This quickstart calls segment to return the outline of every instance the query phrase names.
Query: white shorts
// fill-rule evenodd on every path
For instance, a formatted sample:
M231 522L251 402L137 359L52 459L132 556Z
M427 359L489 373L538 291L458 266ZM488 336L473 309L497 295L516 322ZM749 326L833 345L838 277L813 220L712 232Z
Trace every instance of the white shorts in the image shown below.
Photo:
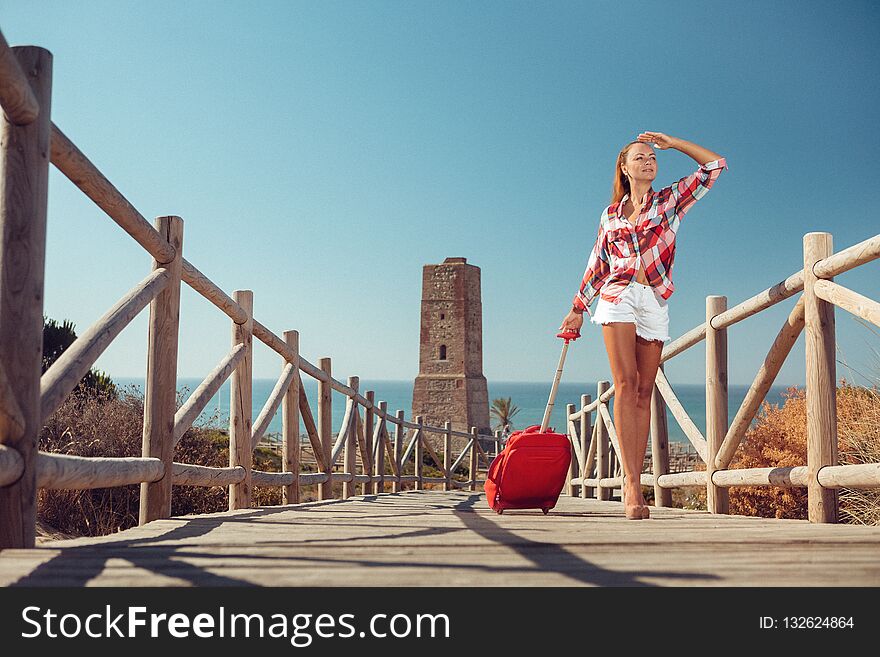
M618 298L619 303L615 304L600 297L595 311L591 317L591 322L598 325L614 322L627 322L636 324L636 334L648 340L669 341L668 326L669 322L667 301L650 286L632 282L626 290Z

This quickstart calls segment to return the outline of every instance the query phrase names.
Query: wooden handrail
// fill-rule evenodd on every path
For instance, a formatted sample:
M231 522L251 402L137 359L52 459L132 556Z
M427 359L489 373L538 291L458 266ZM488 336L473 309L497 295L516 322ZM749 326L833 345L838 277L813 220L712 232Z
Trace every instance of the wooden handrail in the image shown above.
M154 228L57 126L53 122L51 140L51 162L89 198L160 263L167 263L174 259L175 250Z
M53 453L39 452L37 459L37 484L39 488L50 489L72 489L76 490L111 487L157 481L164 476L165 468L161 460L157 458L127 457L112 458L106 457L87 457Z
M296 374L293 364L289 363L284 367L281 375L272 391L254 425L252 433L252 449L255 449L260 440L267 430L269 425L277 412L281 402Z
M40 109L39 103L15 55L0 31L0 105L9 120L16 125L23 126L31 123L38 117Z
M455 460L450 468L450 472L454 473L468 454L468 451L471 447L471 442L469 441L464 447L462 451L456 460Z
M167 268L159 268L152 272L113 306L110 310L69 346L64 352L41 377L41 388L40 401L42 423L46 421L62 404L113 340L158 294L164 290L170 279Z
M218 286L184 258L182 262L182 280L203 297L227 315L235 324L244 324L248 319L246 311ZM255 329L258 322L254 321Z
M769 485L783 487L806 487L808 480L808 472L806 467L802 466L795 467L782 467L750 468L727 470L716 470L713 474L712 480L714 485L722 487L743 486L765 486Z
M818 279L813 286L816 296L880 327L880 303L862 295L839 284L828 280Z
M21 477L24 470L24 462L21 456L16 449L0 444L0 487L7 486L15 482Z
M348 439L349 435L353 427L353 415L355 412L356 402L350 398L347 401L343 417L337 437L336 441L333 446L331 453L330 461L331 467L335 465L339 455L344 448Z
M656 381L656 385L669 409L679 424L688 439L695 448L701 459L705 462L707 455L707 444L705 439L688 414L674 393L663 371L658 369Z
M179 486L183 485L190 486L227 486L239 483L245 479L246 473L244 468L240 466L223 468L178 463L174 462L173 467L173 486Z
M761 292L729 309L714 316L711 321L714 329L719 330L730 326L791 297L803 290L803 271L802 268L779 283Z
M174 442L175 446L190 428L209 402L245 356L247 347L243 344L237 344L220 362L193 392L175 415Z
M219 469L171 462L168 454L155 458L101 458L32 452L15 446L32 423L14 396L10 378L19 384L20 374L0 367L0 444L0 474L0 486L7 486L21 477L44 488L89 488L161 481L165 485L229 485L232 508L250 506L250 486L321 485L322 499L332 492L332 482L345 482L345 497L353 493L353 485L385 480L384 472L373 473L373 440L378 454L390 455L395 484L430 482L475 489L479 458L490 464L480 439L498 442L498 436L479 436L476 427L467 432L425 425L420 417L408 422L401 410L390 416L384 403L375 404L372 392L360 395L356 376L346 385L332 377L328 358L316 366L300 356L297 350L253 318L251 292L236 292L234 299L182 257L182 244L152 226L48 117L48 108L41 114L40 93L28 77L37 67L19 65L19 58L32 56L28 48L11 50L0 31L0 103L9 122L22 126L40 119L50 140L50 161L154 258L154 271L125 296L72 345L40 379L40 416L44 421L53 414L120 331L173 280L175 288L181 279L232 319L234 347L174 416L173 444L178 441L234 368L241 409L230 432L230 451L241 464ZM835 276L880 257L880 234L834 254L829 232L804 235L804 268L728 310L723 303L707 308L706 321L664 347L661 364L707 338L707 391L714 394L711 412L707 412L707 442L683 408L661 368L655 387L708 467L708 471L640 476L643 484L662 487L707 486L711 497L719 492L714 488L746 485L808 486L810 520L834 521L837 487L880 487L880 463L836 466L833 307L839 307L880 327L880 303L830 280ZM807 353L808 386L816 386L808 401L808 466L779 468L726 469L804 325L809 326ZM726 431L726 328L804 291L781 328L730 427ZM593 403L583 396L580 409L567 408L566 424L580 470L579 485L606 489L622 485L622 477L601 472L602 437L606 432L619 458L621 450L608 406L616 391L606 383ZM309 474L287 471L272 473L252 471L248 456L264 434L290 386L294 388L288 401L299 409L321 473ZM248 436L252 377L250 356L251 339L255 336L281 355L287 364ZM330 390L347 396L346 412L336 445L330 442ZM301 371L320 381L320 427L316 427L302 384ZM422 478L420 451L425 448L446 477ZM451 475L467 455L472 460L469 483L450 482ZM452 435L469 439L456 461L450 464ZM430 432L445 436L442 461L426 437ZM416 451L416 476L401 476L401 464ZM342 447L346 450L345 473L330 472ZM593 409L599 414L588 447L584 435ZM387 421L397 426L394 448L387 433ZM364 474L355 472L357 450L361 452ZM414 430L401 458L404 430ZM157 378L156 391L165 396L169 388ZM587 476L596 462L596 478ZM44 212L45 198L34 211ZM369 414L361 422L360 407ZM44 242L34 246L42 254ZM574 423L581 419L580 434Z
M801 295L776 337L731 424L715 458L715 466L719 471L727 468L750 425L776 378L792 348L804 327L804 301Z
M812 269L815 276L821 279L828 279L874 260L880 258L880 234L872 237L816 262Z

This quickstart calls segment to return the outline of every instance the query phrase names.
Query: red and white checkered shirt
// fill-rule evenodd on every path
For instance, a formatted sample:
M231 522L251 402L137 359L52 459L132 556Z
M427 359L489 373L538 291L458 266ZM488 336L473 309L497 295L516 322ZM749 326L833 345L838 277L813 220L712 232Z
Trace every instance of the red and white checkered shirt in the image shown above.
M685 214L712 186L723 168L727 167L725 157L702 165L693 173L656 192L649 190L643 208L634 225L625 218L623 210L628 194L618 202L607 207L602 213L596 242L592 249L579 291L572 304L592 315L589 307L594 299L601 294L601 298L618 304L620 296L637 278L640 258L649 284L666 300L673 294L674 286L671 276L675 252L675 237L681 221Z

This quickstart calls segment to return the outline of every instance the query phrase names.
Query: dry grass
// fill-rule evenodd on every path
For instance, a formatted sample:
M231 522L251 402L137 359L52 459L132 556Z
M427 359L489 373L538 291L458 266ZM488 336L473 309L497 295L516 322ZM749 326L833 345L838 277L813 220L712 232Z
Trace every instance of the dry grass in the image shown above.
M791 387L785 392L783 405L763 403L755 423L747 433L730 467L735 468L786 467L806 465L806 389ZM843 379L837 389L836 399L838 422L838 460L839 464L880 463L880 391L875 387L854 386ZM730 510L732 514L765 517L807 519L807 492L805 488L751 487L732 487L730 491ZM839 518L841 522L875 525L880 524L880 489L862 489L840 489ZM674 494L674 505L686 508L706 509L706 495L704 489L677 489Z
M119 390L117 398L87 390L80 390L72 394L44 426L40 436L40 449L44 451L85 456L123 457L141 455L144 401L142 392L135 385ZM79 491L71 490L40 490L38 496L38 519L42 535L88 536L105 535L137 525L140 487L136 485L119 487ZM177 446L174 459L179 462L218 467L228 466L228 436L218 425L217 414L186 432ZM172 498L172 516L223 511L228 508L228 495L226 487L176 486ZM268 450L258 449L254 455L254 469L279 471L280 458ZM281 504L281 488L255 488L254 506ZM178 408L189 393L185 388L178 397Z

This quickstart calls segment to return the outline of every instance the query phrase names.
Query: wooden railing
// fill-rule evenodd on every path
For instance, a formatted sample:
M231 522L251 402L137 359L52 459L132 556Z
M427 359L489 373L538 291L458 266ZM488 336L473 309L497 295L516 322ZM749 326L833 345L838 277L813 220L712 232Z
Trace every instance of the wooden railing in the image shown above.
M331 376L331 358L321 358L315 366L301 355L298 332L290 329L280 338L253 317L253 292L237 289L231 297L183 257L183 220L176 216L157 217L154 228L50 120L51 54L41 47L9 47L0 33L0 103L5 113L2 128L2 202L0 216L2 293L0 297L0 547L31 547L35 539L36 495L38 488L84 489L141 483L139 523L170 517L173 486L228 486L230 510L250 507L253 486L281 486L285 504L298 502L301 486L317 486L319 500L333 497L333 483L343 482L342 496L348 498L360 483L365 493L381 493L390 482L395 492L410 484L418 490L428 483L477 490L479 462L489 465L481 440L498 447L499 437L452 430L449 421L441 428L405 420L403 410L391 416L384 401L375 402L373 390L360 395L358 377L350 377L346 385ZM43 300L48 168L50 161L153 257L151 272L82 335L41 375ZM86 458L37 451L39 430L66 399L110 343L149 304L148 364L145 391L142 458ZM181 281L213 303L231 319L231 350L176 411L178 332ZM229 424L229 468L220 468L174 462L174 448L227 378L231 378L231 405ZM255 337L283 357L280 377L257 419L252 419L252 350ZM252 453L280 407L282 411L282 473L254 471ZM300 420L315 457L317 473L301 473ZM331 391L345 395L346 407L342 426L333 438ZM313 413L302 386L302 373L318 380L317 418ZM423 452L427 452L444 477L434 478L422 476ZM455 475L468 458L468 479L460 482ZM453 436L468 440L454 459ZM442 436L442 457L427 434ZM414 475L404 475L405 465L412 459Z
M706 321L665 346L656 377L651 406L651 433L652 472L641 474L641 485L653 486L657 506L671 506L671 489L686 486L706 486L708 511L728 514L728 488L735 486L807 487L808 494L808 519L812 522L837 522L839 488L880 488L880 463L837 465L837 438L835 348L835 305L880 327L880 303L832 281L833 277L880 258L880 234L834 254L831 233L813 232L803 236L804 268L728 310L726 296L706 297ZM739 446L802 329L806 328L807 462L804 466L728 469ZM608 406L615 387L606 381L599 381L596 400L584 394L579 408L567 406L567 432L571 441L573 455L568 492L607 500L611 489L623 486L618 439ZM727 328L802 292L771 345L733 421L729 423L727 379ZM706 340L706 425L704 434L689 417L665 375L662 364L702 341ZM705 464L707 469L669 474L668 456L667 407Z

